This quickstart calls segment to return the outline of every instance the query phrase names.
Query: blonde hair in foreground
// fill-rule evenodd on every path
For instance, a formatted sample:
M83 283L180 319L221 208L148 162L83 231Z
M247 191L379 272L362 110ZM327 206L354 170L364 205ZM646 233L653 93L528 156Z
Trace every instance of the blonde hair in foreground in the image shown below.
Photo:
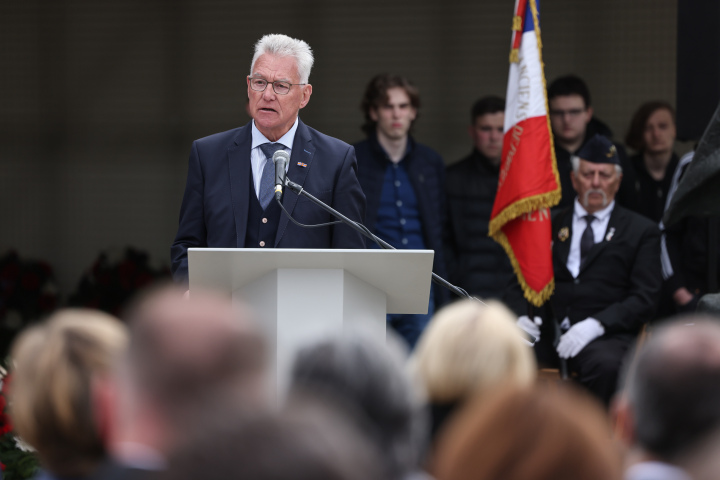
M44 467L57 475L64 476L87 475L104 456L104 448L93 416L92 399L92 382L95 375L108 373L117 357L127 344L127 333L124 325L112 316L93 310L67 309L57 313L44 322L25 330L14 342L11 353L13 368L11 414L17 433L37 450Z
M462 300L439 311L432 320L421 337L415 351L412 366L415 374L425 387L430 401L437 403L461 400L477 394L483 395L503 382L521 386L530 384L535 380L537 368L533 351L522 338L522 332L516 327L516 317L500 302L488 301L486 305L470 300Z

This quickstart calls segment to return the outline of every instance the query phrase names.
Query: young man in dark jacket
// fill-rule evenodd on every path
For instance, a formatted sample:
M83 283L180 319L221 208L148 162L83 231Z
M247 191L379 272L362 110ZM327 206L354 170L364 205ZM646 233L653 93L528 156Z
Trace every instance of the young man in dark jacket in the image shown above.
M443 257L442 231L445 209L444 178L444 163L439 154L430 148L415 141L409 132L418 114L420 103L418 89L407 79L397 75L382 74L373 78L368 85L361 105L366 119L363 129L368 138L354 145L358 163L358 179L366 197L366 226L374 233L398 249L430 249L435 251L433 271L445 278L445 263ZM432 286L427 314L388 314L388 324L400 334L412 349L436 309L448 298L448 291ZM374 242L367 242L371 248L378 248Z
M474 103L471 112L471 123L468 130L474 147L470 155L447 168L446 172L447 212L447 225L445 229L446 258L451 282L464 289L472 295L482 298L501 298L503 291L513 277L513 272L508 256L500 245L488 236L488 226L497 190L502 150L505 101L498 96L487 96Z

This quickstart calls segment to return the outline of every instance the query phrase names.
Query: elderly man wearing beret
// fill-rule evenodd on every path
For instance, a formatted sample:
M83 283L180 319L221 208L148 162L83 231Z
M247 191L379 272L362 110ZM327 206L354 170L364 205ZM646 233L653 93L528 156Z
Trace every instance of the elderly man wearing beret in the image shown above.
M545 315L545 322L524 316L519 319L519 326L540 339L535 345L540 365L557 364L558 358L567 360L568 369L579 382L596 395L607 405L615 392L622 361L644 324L652 318L657 302L662 281L660 259L660 232L653 222L616 204L615 199L622 177L622 170L615 146L607 138L597 135L587 142L572 160L572 184L577 195L572 206L556 212L552 220L555 290L550 302L552 308ZM518 314L527 313L527 307L516 301L512 304Z

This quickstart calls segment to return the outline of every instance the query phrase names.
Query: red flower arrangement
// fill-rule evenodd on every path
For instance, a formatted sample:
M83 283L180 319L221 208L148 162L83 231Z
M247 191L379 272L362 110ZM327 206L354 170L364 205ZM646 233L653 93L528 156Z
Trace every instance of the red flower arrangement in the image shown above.
M0 395L0 437L12 431L12 426L10 418L6 411L7 402L3 391ZM4 383L8 381L7 378Z
M11 376L6 374L6 371L0 366L0 457L2 461L0 464L3 474L3 480L22 480L30 478L35 474L39 466L39 463L34 451L15 436L8 410L7 392L9 392Z
M28 325L52 313L57 307L59 303L59 296L52 269L46 262L40 261L21 259L17 252L9 251L0 257L0 358L4 358L13 339L19 331Z
M163 279L170 279L170 270L164 266L153 266L147 253L130 247L120 250L108 250L100 254L93 264L85 273L81 279L76 291L68 298L68 305L74 306L98 309L114 315L119 315L126 302L139 291L150 284Z

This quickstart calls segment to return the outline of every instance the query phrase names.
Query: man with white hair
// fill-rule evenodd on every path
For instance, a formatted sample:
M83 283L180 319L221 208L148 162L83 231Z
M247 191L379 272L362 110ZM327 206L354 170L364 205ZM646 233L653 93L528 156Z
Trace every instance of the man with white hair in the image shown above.
M282 35L264 35L257 43L247 82L248 110L253 120L245 126L196 140L193 144L190 156L186 187L181 208L178 231L171 249L173 275L177 281L188 281L187 248L194 247L270 248L364 248L364 239L355 231L345 225L306 229L291 223L274 198L275 170L272 159L276 151L283 150L291 154L286 177L354 221L364 221L365 198L356 175L357 163L354 149L349 145L306 126L299 118L299 111L307 105L313 91L308 81L314 58L307 42ZM294 192L284 191L281 205L299 222L305 224L321 224L335 219L311 202L300 201Z
M608 405L616 389L619 369L626 353L645 323L652 318L657 303L662 280L660 261L660 232L653 222L616 204L615 199L623 175L616 148L608 138L596 135L587 142L572 159L573 169L571 176L572 184L577 194L573 206L557 212L552 221L553 257L555 288L551 301L553 313L559 324L561 336L553 342L555 335L554 321L544 321L540 327L526 316L519 319L519 326L540 339L536 346L539 363L545 365L556 363L558 357L567 360L568 369L577 376L577 380ZM518 301L515 310L519 315L528 312Z

